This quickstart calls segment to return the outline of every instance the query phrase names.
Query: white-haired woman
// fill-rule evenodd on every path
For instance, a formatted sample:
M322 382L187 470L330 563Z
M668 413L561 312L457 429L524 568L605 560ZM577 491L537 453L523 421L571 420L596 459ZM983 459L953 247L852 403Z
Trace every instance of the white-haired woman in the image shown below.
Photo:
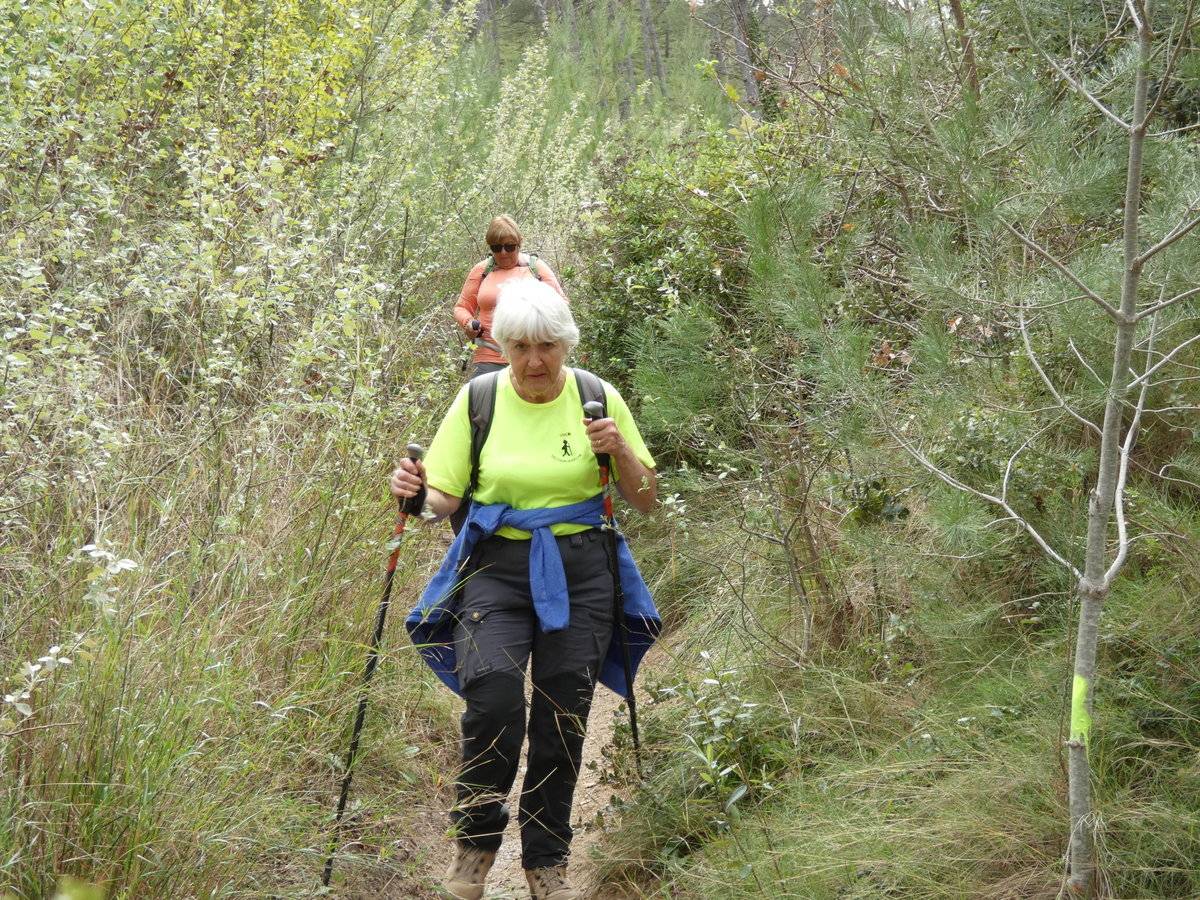
M655 464L622 397L611 385L564 364L579 335L567 303L550 287L528 278L505 287L496 308L491 329L510 367L475 380L475 391L495 391L487 439L473 461L470 384L462 389L439 428L423 463L403 460L389 483L395 497L424 496L435 520L453 513L475 477L468 520L407 623L414 641L438 676L467 701L462 720L462 764L451 819L457 847L443 886L453 898L480 899L508 818L504 802L513 784L525 738L530 746L519 811L523 865L534 899L568 900L582 896L566 880L566 864L572 833L569 820L588 713L597 680L628 696L614 628L624 631L634 670L659 629L658 615L622 539L613 560L601 531L603 511L597 455L607 455L619 493L634 508L647 513L656 502ZM590 420L583 413L584 394L600 390L606 415ZM614 571L619 577L625 600L619 619L614 613ZM534 690L526 719L524 680L528 662Z

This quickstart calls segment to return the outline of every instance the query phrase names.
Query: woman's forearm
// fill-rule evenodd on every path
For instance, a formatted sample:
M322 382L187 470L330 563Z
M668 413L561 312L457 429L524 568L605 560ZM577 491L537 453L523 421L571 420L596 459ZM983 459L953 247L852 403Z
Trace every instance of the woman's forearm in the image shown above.
M618 490L624 500L640 512L647 513L654 508L656 501L656 471L644 465L626 444L612 459L614 467L619 477L616 482Z
M446 494L434 488L426 486L426 507L433 513L433 517L430 521L441 521L456 511L462 502L461 498Z

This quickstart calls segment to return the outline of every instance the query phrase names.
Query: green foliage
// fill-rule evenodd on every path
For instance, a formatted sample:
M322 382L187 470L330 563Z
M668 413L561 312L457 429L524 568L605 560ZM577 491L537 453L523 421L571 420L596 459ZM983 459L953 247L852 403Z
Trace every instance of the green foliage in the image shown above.
M698 896L1033 896L1058 890L1066 815L1057 756L1071 636L1074 632L1073 579L990 503L949 489L899 446L902 442L953 479L998 496L1078 565L1097 460L1096 440L1063 406L1099 423L1113 351L1113 325L1067 278L1016 240L1010 225L1070 267L1090 291L1116 302L1127 141L1025 46L1025 32L1121 115L1128 115L1132 65L1127 32L1095 6L1004 3L966 10L983 89L969 98L949 17L843 3L835 54L812 66L809 44L791 57L815 82L789 95L782 121L726 131L726 154L634 155L610 181L609 206L594 232L626 262L595 287L593 340L645 398L640 417L687 465L672 507L703 508L708 527L689 521L690 556L721 575L677 640L694 648L722 634L721 663L746 673L755 660L771 673L771 689L737 694L819 722L794 765L773 776L773 802L719 835L663 842L698 822L675 815L681 801L637 796L609 847L615 872L667 872L668 890ZM1126 512L1144 536L1133 543L1117 607L1106 609L1099 710L1095 795L1106 833L1101 864L1109 889L1123 896L1190 896L1194 891L1195 701L1176 584L1196 585L1194 429L1181 417L1196 410L1195 380L1182 368L1178 378L1152 392L1126 487ZM1144 247L1195 215L1195 142L1168 135L1148 147L1142 221ZM714 213L712 245L737 250L718 285L703 277L712 257L665 253L664 241L705 218L686 188L715 161L725 168L724 218ZM895 708L836 706L789 681L791 666L812 674L824 664L856 687L871 682ZM1142 304L1189 289L1197 273L1196 243L1182 240L1149 262ZM1172 346L1195 335L1195 307L1177 303L1158 320ZM622 272L635 284L670 283L675 290L617 300ZM1195 79L1190 44L1165 97ZM658 771L686 768L696 756L670 746ZM1137 369L1151 364L1148 321L1138 332ZM797 654L796 630L815 639L811 658ZM799 24L794 11L781 13L777 28ZM680 433L683 423L703 423L707 433ZM762 736L762 753L779 746L777 735ZM1133 836L1148 821L1155 834Z
M273 896L307 891L326 840L382 554L380 478L400 445L428 431L456 386L448 308L495 212L515 213L531 247L562 272L585 334L582 361L623 387L662 466L663 519L630 528L685 665L667 676L646 714L650 780L631 794L601 852L612 876L662 879L661 891L718 897L1033 896L1057 890L1065 819L1058 760L1066 656L1074 623L1070 578L980 499L951 490L898 449L901 438L955 478L1005 497L1054 544L1077 559L1096 443L1061 403L1095 420L1105 399L1112 329L1076 287L1023 248L1006 224L1039 241L1106 298L1118 291L1123 145L1096 110L1053 76L1024 33L1124 115L1132 58L1111 10L1081 2L966 5L983 90L967 95L951 19L885 5L842 4L812 44L805 10L776 8L752 24L751 51L764 74L765 123L741 116L724 89L708 7L655 6L667 64L666 94L640 75L640 22L632 5L553 6L545 31L525 2L469 41L475 9L414 2L101 3L13 6L0 56L0 290L0 592L0 784L0 889L21 896ZM1105 881L1120 896L1196 896L1200 650L1189 602L1199 584L1195 383L1183 369L1151 394L1125 497L1138 539L1105 614L1095 750ZM389 635L339 869L349 893L377 894L376 877L421 894L407 834L424 828L450 762L451 712L410 651ZM1195 142L1186 132L1153 140L1141 221L1147 242L1186 220L1200 185ZM1200 245L1189 237L1147 263L1145 303L1197 284ZM1164 122L1192 125L1200 62L1189 47L1164 85ZM417 585L442 548L408 540L399 580ZM1195 305L1178 304L1159 318L1159 339L1195 336Z

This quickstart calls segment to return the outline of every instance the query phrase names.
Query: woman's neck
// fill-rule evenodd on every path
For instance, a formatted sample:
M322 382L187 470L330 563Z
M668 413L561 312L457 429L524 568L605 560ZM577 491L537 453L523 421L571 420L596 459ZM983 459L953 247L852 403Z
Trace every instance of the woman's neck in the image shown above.
M552 384L542 391L533 391L524 386L513 377L511 367L509 370L511 383L518 396L527 402L537 404L553 402L561 393L566 382L566 370L564 366Z

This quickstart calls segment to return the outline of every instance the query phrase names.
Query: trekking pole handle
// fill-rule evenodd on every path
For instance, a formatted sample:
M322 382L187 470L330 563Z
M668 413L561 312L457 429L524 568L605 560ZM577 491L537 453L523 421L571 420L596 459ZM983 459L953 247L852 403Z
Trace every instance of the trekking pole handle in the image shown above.
M608 489L610 461L608 453L601 453L596 455L600 471L600 481L604 496L604 510L610 526L615 527L615 518L613 510L612 499ZM604 406L598 401L589 401L583 405L583 411L589 422L602 418L604 414Z
M421 492L420 493L410 498L398 498L399 510L402 515L419 514L421 510L416 502L423 499ZM415 443L409 443L406 447L406 454L408 458L415 463L421 460L425 453L425 449L422 445Z
M589 422L602 418L604 415L604 406L598 401L589 401L583 405L583 411ZM608 454L597 454L597 459L601 469L602 479L602 483L607 484L609 464L609 458Z

